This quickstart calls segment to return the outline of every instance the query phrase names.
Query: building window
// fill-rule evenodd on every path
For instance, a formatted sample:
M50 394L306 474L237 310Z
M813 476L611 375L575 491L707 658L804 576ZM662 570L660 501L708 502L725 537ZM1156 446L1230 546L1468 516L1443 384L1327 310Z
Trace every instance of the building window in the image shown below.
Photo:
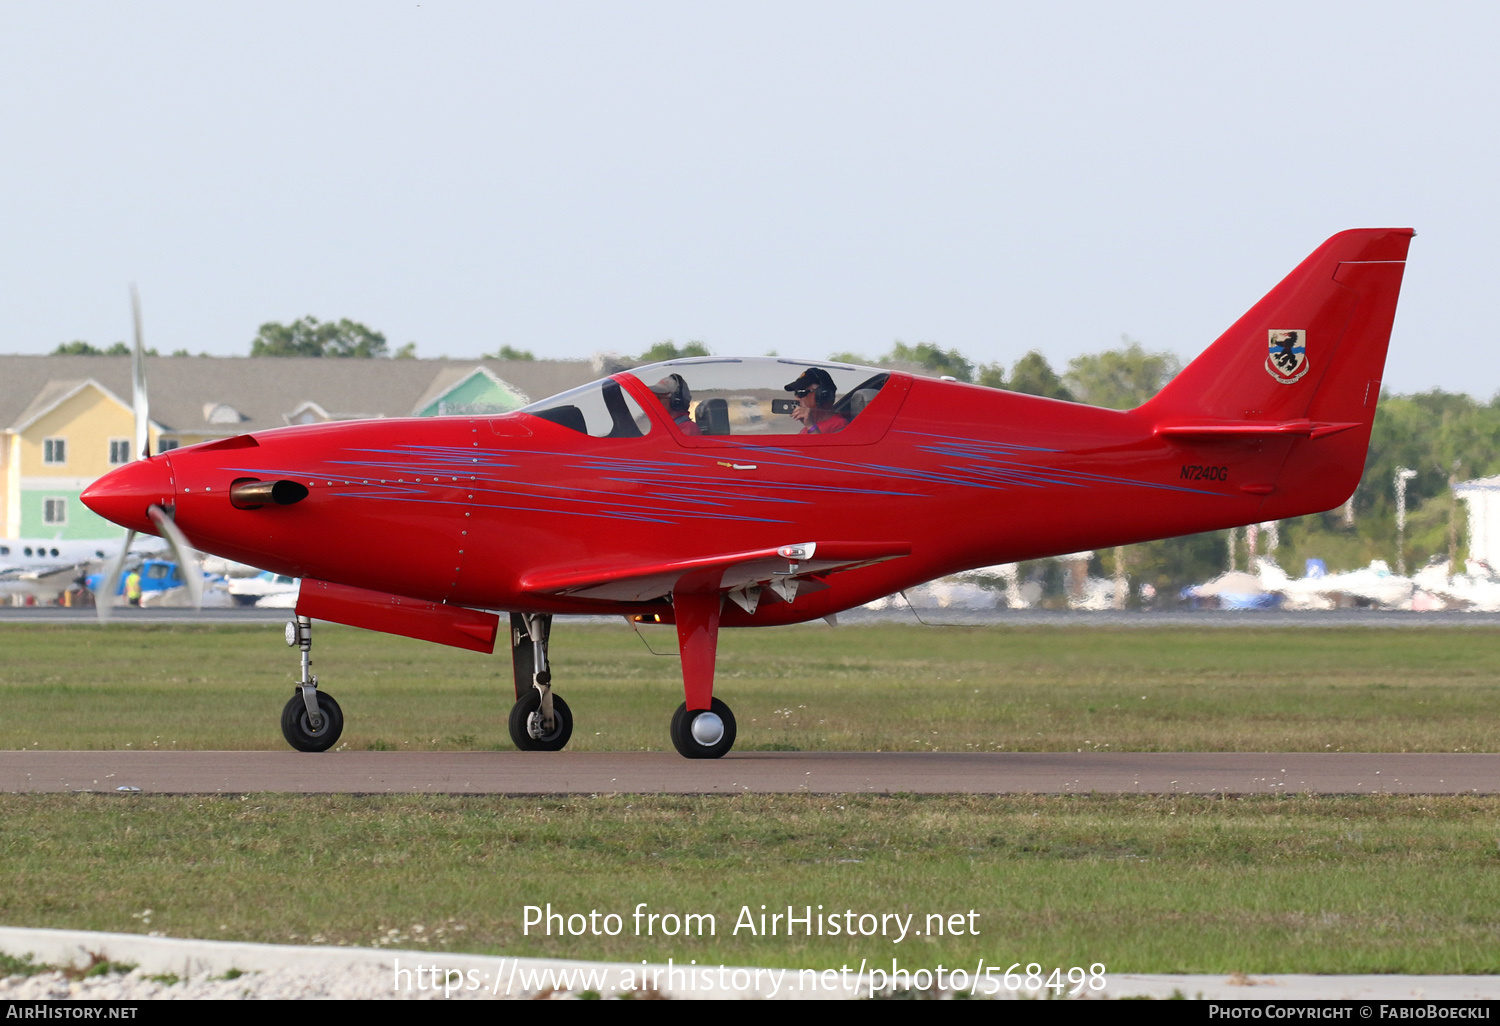
M130 462L131 439L112 439L109 443L109 463L114 466Z
M158 445L158 452L165 452L176 449L181 445L180 440L168 438L159 438Z
M44 439L44 463L50 465L60 465L66 463L66 439L59 437Z
M66 498L57 497L44 499L43 516L44 523L50 525L65 525L67 521L67 502Z

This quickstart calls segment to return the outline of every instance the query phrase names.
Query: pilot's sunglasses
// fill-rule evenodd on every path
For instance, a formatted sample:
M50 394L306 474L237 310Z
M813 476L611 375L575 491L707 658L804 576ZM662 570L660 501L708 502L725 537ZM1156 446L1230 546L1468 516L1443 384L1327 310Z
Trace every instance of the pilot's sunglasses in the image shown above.
M795 397L800 398L804 397L812 393L813 389L798 389L793 392Z

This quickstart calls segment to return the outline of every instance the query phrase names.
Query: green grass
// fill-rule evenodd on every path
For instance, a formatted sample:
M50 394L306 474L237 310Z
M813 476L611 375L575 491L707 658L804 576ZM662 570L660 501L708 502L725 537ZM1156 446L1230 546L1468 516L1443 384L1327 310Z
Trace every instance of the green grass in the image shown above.
M1500 632L1490 628L1399 631L1368 629L1190 629L819 627L723 632L716 692L736 710L740 750L1153 751L1500 751ZM65 627L0 626L0 747L12 749L283 749L278 717L296 674L296 658L275 627ZM510 749L505 720L513 698L508 653L490 657L348 628L319 628L313 667L347 714L343 743L352 750ZM677 659L652 656L628 628L560 623L554 633L554 680L576 715L573 750L670 750L665 726L682 695ZM670 652L675 635L657 627L652 646Z
M460 797L0 795L0 923L216 938L393 946L534 955L821 967L898 958L907 966L1105 963L1110 972L1500 972L1500 798L903 797L750 796L521 799ZM927 629L886 626L725 632L717 692L737 710L741 750L1500 751L1500 651L1494 630ZM275 627L30 627L0 626L0 747L58 749L284 749L277 722L297 665ZM509 662L346 628L318 631L314 667L347 712L346 745L355 750L508 749ZM554 634L554 678L577 715L576 750L665 750L667 716L682 698L676 660L651 656L626 628L560 624ZM741 905L916 913L978 912L979 937L763 938L730 934ZM713 912L716 937L546 937L522 933L522 906L548 903L566 912Z
M151 908L149 928L169 935L631 960L681 960L818 967L898 958L909 967L1034 961L1064 967L1104 962L1110 972L1500 972L1500 798L1212 798L1131 796L881 797L770 796L523 799L452 797L152 797L0 795L0 922L145 933L141 913ZM978 936L759 938L731 932L741 907L762 905L914 914L918 930L929 913L977 913ZM551 902L555 911L621 913L627 926L620 938L524 935L522 906ZM655 912L713 912L718 934L694 939L632 936L629 915L639 901Z

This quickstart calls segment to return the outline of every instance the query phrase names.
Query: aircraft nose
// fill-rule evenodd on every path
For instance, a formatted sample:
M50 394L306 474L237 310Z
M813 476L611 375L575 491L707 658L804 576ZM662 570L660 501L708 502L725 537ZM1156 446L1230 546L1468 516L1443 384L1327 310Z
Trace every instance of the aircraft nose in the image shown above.
M80 499L89 509L112 522L132 530L156 533L147 511L152 504L170 506L174 503L175 491L170 466L164 458L159 457L131 462L101 477L81 493Z

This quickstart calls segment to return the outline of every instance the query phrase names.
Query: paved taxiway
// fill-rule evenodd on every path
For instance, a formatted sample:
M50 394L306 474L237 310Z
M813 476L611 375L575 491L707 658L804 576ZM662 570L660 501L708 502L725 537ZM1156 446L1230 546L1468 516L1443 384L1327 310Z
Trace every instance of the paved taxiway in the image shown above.
M313 755L291 752L186 752L0 751L0 792L136 792L172 794L276 792L309 793L586 794L625 793L937 793L1368 794L1500 794L1500 754L1232 753L821 753L745 752L714 761L687 761L672 753L340 752Z

